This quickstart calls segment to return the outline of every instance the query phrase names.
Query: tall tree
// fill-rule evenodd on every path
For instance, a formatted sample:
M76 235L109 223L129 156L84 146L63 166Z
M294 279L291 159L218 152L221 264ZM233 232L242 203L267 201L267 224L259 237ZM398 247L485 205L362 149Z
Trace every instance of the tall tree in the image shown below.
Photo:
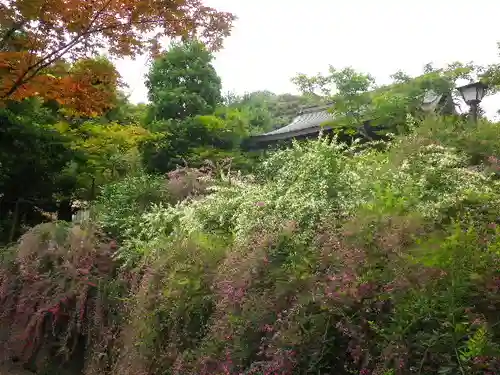
M120 76L112 62L104 57L81 59L72 64L68 70L57 75L59 76L52 75L44 77L47 84L37 93L46 99L56 101L68 111L86 115L94 116L104 113L114 107L117 103L118 89L120 85Z
M94 55L105 47L113 56L133 56L146 51L157 52L159 48L159 38L163 36L188 38L197 35L212 48L216 49L220 47L224 36L228 36L234 16L230 13L220 12L203 4L201 0L182 0L176 1L154 0L95 0L91 1L69 0L0 0L0 100L11 99L21 99L31 96L43 96L49 86L55 86L60 76L53 74L49 68L64 61L72 61Z
M147 76L146 85L149 91L149 99L152 103L150 118L160 120L182 120L195 115L204 115L212 113L222 101L221 90L221 80L212 64L213 56L209 50L200 41L189 41L191 42L173 44L168 51L155 60Z

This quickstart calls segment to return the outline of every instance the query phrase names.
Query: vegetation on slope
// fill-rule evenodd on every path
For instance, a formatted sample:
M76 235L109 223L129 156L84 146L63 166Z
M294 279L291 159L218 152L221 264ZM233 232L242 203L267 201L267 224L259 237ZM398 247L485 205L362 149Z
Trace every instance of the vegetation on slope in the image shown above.
M150 195L162 189L136 189L137 182L122 182L108 189L101 198L100 226L119 237L119 248L113 258L118 271L100 276L96 260L88 255L89 282L81 284L100 305L100 313L92 309L92 299L88 299L84 316L80 314L82 302L68 306L70 312L63 321L52 308L60 302L65 289L50 288L50 295L40 293L39 313L31 315L31 322L45 315L49 323L38 334L59 348L71 349L67 337L79 336L87 346L80 370L86 373L133 374L417 374L448 373L479 374L499 372L499 335L497 310L500 306L498 205L500 194L496 173L500 167L497 159L499 126L485 121L472 130L470 124L436 119L419 124L408 136L395 138L380 151L318 140L273 153L254 177L244 177L213 170L172 172L163 193ZM73 254L71 240L75 229L52 233L52 238L39 228L24 236L8 273L29 286L53 276L53 266L65 264L62 254ZM86 324L97 317L104 328L117 319L104 351L89 350L104 341L94 336ZM19 327L23 299L3 293L1 303L12 300L8 326ZM133 208L142 192L152 198L149 205ZM144 176L140 182L157 186L158 180ZM56 349L53 354L37 354L54 361L59 355ZM39 276L28 279L27 268ZM40 233L51 241L40 242ZM38 248L38 257L27 256ZM69 278L76 284L77 272Z

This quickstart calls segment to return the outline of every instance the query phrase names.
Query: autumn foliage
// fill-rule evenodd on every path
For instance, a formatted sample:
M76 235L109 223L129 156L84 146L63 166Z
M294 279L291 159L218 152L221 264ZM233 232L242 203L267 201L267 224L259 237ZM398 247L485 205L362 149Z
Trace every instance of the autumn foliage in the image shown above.
M116 72L90 69L88 65L74 73L65 63L93 56L104 49L114 56L133 56L148 51L153 53L159 51L159 41L161 37L177 38L197 37L213 49L221 48L222 38L228 35L234 16L203 5L200 0L102 0L88 1L70 0L1 0L0 5L0 100L17 100L32 96L40 96L71 105L79 101L81 96L94 98L97 103L90 103L84 108L74 108L89 113L102 110L102 101L109 99L109 90L101 85L105 77L111 87L116 76Z
M7 98L18 101L33 96L38 96L48 100L55 100L63 107L75 113L89 115L96 115L112 108L116 100L116 94L119 83L119 75L112 63L102 58L95 59L83 59L78 61L70 67L65 64L58 64L42 74L37 75L22 85ZM15 84L17 74L8 74L3 77L0 92ZM16 66L17 61L10 61L6 70Z

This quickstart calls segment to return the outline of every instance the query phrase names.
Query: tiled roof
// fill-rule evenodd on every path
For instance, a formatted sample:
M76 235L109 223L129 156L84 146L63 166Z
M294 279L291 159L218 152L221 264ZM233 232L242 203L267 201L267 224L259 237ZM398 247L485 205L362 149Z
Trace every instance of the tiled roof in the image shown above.
M321 111L302 114L296 117L289 125L261 135L266 136L275 135L283 133L292 133L309 128L317 128L322 124L327 121L331 121L334 117L326 110Z

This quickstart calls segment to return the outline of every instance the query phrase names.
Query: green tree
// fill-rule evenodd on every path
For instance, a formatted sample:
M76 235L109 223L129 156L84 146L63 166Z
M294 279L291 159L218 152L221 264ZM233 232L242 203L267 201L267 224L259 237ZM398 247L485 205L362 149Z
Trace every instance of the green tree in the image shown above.
M199 166L207 160L215 161L221 158L230 158L233 152L239 156L239 147L241 142L248 134L248 122L242 113L233 109L222 108L212 115L201 115L187 118L181 121L172 120L166 121L157 121L152 124L153 129L156 133L156 137L144 142L141 147L144 163L148 171L155 172L167 172L184 165Z
M141 147L144 163L148 171L165 172L175 169L179 165L199 166L207 159L217 159L228 156L232 151L237 149L242 138L248 134L248 119L245 113L237 108L222 107L221 81L211 63L213 59L212 54L198 40L173 44L169 51L155 61L148 74L146 84L149 90L150 107L147 120L147 127L157 135L154 139L144 142Z
M72 126L66 122L61 122L55 125L56 129L70 140L70 148L81 157L71 161L65 169L64 176L67 181L73 181L73 187L70 191L71 198L83 199L87 200L95 198L98 188L106 183L119 179L128 173L134 173L140 169L140 158L138 148L140 144L151 136L150 132L142 127L130 124L123 125L116 122L102 123L95 121L87 121L77 126Z
M147 104L141 103L135 104L130 102L128 97L122 92L118 92L115 106L103 115L100 120L104 122L116 122L125 125L144 125L147 115L148 108Z
M148 96L152 104L148 120L182 120L188 117L213 113L222 100L221 91L221 80L212 64L213 56L202 43L195 41L172 44L171 48L157 59L153 63L146 79L146 85L149 91Z
M73 109L97 98L86 98L81 91L75 90L70 103L53 99L34 97L18 101L8 101L5 108L0 109L0 199L0 240L13 240L27 227L35 225L57 213L58 220L72 220L72 203L75 199L86 200L93 198L102 184L116 179L141 165L138 144L149 136L149 132L136 124L145 113L144 108L131 105L113 83L115 77L109 82L99 81L99 77L106 77L98 71L114 71L112 64L105 59L77 60L74 65L63 68L85 76L91 80L90 84L95 86L104 85L116 100L109 103L115 106L101 117L91 117Z
M6 108L0 109L0 179L0 242L13 240L21 233L24 226L37 224L44 220L43 212L56 212L58 204L56 196L65 193L66 185L61 182L61 176L67 164L78 157L70 147L66 136L56 131L51 125L57 118L52 110L48 108L38 99L33 98L19 103L10 103Z

